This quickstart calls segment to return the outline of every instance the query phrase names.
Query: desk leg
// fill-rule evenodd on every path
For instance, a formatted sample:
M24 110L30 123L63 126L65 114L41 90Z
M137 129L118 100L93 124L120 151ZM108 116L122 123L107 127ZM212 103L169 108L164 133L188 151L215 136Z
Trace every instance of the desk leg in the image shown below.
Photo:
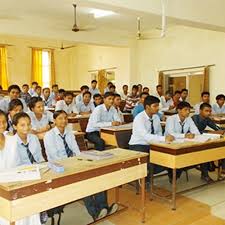
M142 223L145 223L145 178L142 178L141 181L141 203L142 217Z
M149 170L150 176L150 196L149 194L150 197L149 198L151 202L153 199L153 193L154 179L153 181L154 177L153 173L154 171L154 165L152 164L150 164L150 172Z
M176 210L176 169L173 169L173 173L172 186L172 210Z
M116 187L115 190L115 203L119 204L119 187Z
M221 170L221 160L218 160L218 167L217 176L217 180L220 180Z

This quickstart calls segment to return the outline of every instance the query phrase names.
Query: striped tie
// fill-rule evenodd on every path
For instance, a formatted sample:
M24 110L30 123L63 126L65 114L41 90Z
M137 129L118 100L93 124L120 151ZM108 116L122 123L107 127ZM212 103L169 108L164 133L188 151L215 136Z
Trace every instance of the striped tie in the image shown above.
M36 163L36 161L33 156L33 155L29 149L29 143L27 144L22 143L22 147L23 145L26 149L28 157L31 163L31 164Z
M59 134L60 137L62 138L66 152L67 156L69 157L73 157L73 152L69 147L65 139L66 137L66 135L63 136Z

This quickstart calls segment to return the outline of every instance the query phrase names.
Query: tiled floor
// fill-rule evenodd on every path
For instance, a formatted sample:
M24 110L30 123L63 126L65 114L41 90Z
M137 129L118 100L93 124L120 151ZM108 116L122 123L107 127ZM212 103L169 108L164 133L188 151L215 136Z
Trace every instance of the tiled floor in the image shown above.
M204 187L184 194L177 197L177 210L172 212L169 203L155 198L153 201L149 201L147 192L146 205L146 209L147 213L146 218L146 225L225 225L225 181ZM106 219L98 224L101 225L141 225L139 208L140 204L140 196L135 194L134 188L129 185L125 185L120 191L121 202L130 207L125 211ZM70 205L65 208L65 212L62 217L61 225L84 225L92 221L81 201ZM186 176L182 175L181 179L178 182L178 191L204 183L200 179L200 173L196 170L191 170L189 173L189 182L186 181ZM167 176L157 178L155 184L164 189L160 189L161 194L168 194L166 190L170 190L170 186ZM113 192L109 191L109 201L112 201L113 197ZM211 176L215 178L215 174ZM50 225L50 220L47 224Z

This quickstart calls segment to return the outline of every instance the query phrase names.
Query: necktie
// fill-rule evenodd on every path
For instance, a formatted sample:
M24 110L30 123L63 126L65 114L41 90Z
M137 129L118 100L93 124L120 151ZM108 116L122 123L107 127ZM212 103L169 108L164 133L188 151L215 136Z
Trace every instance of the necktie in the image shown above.
M35 163L36 163L36 161L33 156L33 155L29 149L29 143L27 144L22 143L22 147L23 145L26 149L27 153L29 159L32 164Z
M184 134L184 127L185 123L180 122L181 128L181 133Z
M149 119L149 120L151 123L151 134L155 134L154 126L153 121L153 119Z
M60 137L62 138L66 152L66 153L68 157L72 157L73 156L73 152L72 151L69 147L65 139L66 137L66 135L63 136L59 134Z

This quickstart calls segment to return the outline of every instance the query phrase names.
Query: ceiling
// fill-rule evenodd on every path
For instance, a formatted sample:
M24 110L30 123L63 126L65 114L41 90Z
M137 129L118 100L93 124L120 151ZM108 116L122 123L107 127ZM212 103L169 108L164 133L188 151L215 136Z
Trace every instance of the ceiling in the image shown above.
M142 29L145 33L146 31L161 27L161 0L73 0L37 0L16 0L0 0L1 7L0 10L0 21L1 33L6 34L20 35L36 37L56 39L60 41L63 40L86 43L91 43L105 45L127 46L130 39L135 39L136 35L136 19L140 15L142 23ZM167 0L167 11L169 27L180 24L207 29L215 30L225 32L225 13L224 15L225 4L225 0ZM96 28L90 31L75 33L71 31L73 24L73 10L72 3L78 4L78 22L79 26L83 27ZM114 11L117 14L96 19L89 12L94 8Z

